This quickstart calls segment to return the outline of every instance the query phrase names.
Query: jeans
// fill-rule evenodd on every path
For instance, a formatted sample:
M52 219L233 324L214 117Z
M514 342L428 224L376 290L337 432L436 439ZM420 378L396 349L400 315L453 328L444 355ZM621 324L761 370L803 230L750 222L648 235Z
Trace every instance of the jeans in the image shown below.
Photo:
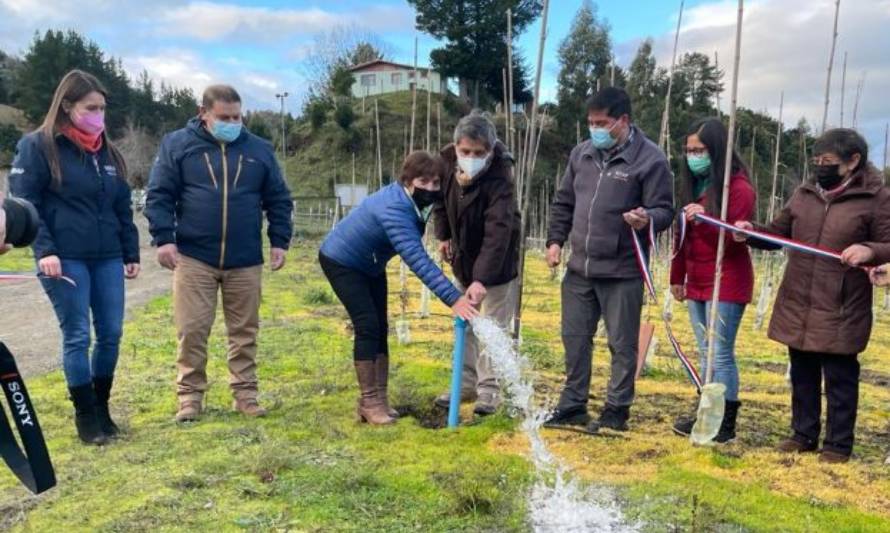
M73 260L62 258L61 262L62 272L76 283L76 288L62 280L41 278L41 283L53 306L62 334L62 364L67 383L71 388L91 383L93 378L112 378L117 364L123 323L125 295L124 284L124 266L121 258L102 260ZM90 358L91 335L90 324L91 316L96 338Z
M338 298L346 309L352 323L354 332L354 347L353 356L356 361L365 360L375 361L379 355L389 355L388 349L387 280L385 273L377 276L369 276L361 272L345 267L319 253L319 261L324 273Z
M713 381L726 385L725 400L730 401L738 401L739 377L735 354L735 342L746 305L727 302L720 302L718 306L718 317L715 335L716 342L714 358L714 368ZM697 342L700 360L700 371L703 381L707 372L708 328L711 306L711 302L689 300L688 305L689 315Z

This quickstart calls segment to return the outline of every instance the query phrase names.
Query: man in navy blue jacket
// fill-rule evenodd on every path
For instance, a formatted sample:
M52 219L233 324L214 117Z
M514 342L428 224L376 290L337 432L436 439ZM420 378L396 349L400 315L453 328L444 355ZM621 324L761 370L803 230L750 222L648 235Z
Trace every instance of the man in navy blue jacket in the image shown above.
M199 116L189 121L186 127L165 136L151 172L145 211L160 265L174 271L174 312L178 338L177 379L179 406L176 421L189 421L199 417L206 388L207 341L215 316L217 293L221 290L228 337L228 363L235 410L249 416L262 416L266 411L257 402L256 351L263 258L262 247L263 210L268 220L271 270L283 267L292 232L292 201L270 144L247 131L242 124L240 95L230 86L215 85L205 91Z

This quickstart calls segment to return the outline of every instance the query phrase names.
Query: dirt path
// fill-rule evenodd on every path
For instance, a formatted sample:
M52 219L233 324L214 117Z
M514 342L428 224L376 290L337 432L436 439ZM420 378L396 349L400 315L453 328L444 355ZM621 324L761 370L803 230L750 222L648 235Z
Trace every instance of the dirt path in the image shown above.
M28 281L0 285L0 338L16 356L20 370L26 377L45 373L60 366L60 334L57 321L48 299L39 283ZM126 282L126 307L128 318L133 309L137 309L155 297L166 293L171 288L171 273L161 268L156 262L154 250L149 244L147 224L139 213L136 220L140 230L142 271L136 280Z

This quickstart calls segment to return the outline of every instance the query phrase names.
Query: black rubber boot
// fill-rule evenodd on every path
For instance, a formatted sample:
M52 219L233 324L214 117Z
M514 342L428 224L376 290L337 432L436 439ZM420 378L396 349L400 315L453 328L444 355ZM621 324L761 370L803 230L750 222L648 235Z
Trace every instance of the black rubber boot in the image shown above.
M726 443L735 439L736 435L736 421L741 402L737 401L726 401L724 415L720 428L717 435L714 439L715 442L720 443Z
M110 416L109 405L109 400L114 378L103 378L93 377L93 386L96 397L96 413L101 430L109 437L114 437L118 435L120 431L118 427Z
M70 396L75 408L75 423L79 437L85 444L98 445L102 445L107 443L107 438L99 423L96 410L96 395L92 384L87 384L76 387L69 387Z
M588 433L596 433L601 429L608 429L621 432L629 430L627 422L629 420L630 412L629 406L614 406L606 405L597 420L593 420L587 426Z

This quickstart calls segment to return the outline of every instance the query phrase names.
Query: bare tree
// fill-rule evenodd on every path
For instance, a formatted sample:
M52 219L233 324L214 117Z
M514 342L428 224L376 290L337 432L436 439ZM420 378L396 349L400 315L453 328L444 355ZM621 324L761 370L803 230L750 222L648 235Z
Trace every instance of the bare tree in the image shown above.
M356 61L363 62L370 60L376 55L380 60L392 56L392 47L374 33L354 24L337 26L328 31L316 35L305 57L301 62L298 68L308 81L311 94L324 94L328 88L332 74L340 67L353 66Z
M158 139L147 133L144 129L134 127L132 123L128 123L121 138L116 140L115 145L120 151L127 164L128 175L128 181L134 189L142 189L147 185L149 174L155 155L158 143Z

